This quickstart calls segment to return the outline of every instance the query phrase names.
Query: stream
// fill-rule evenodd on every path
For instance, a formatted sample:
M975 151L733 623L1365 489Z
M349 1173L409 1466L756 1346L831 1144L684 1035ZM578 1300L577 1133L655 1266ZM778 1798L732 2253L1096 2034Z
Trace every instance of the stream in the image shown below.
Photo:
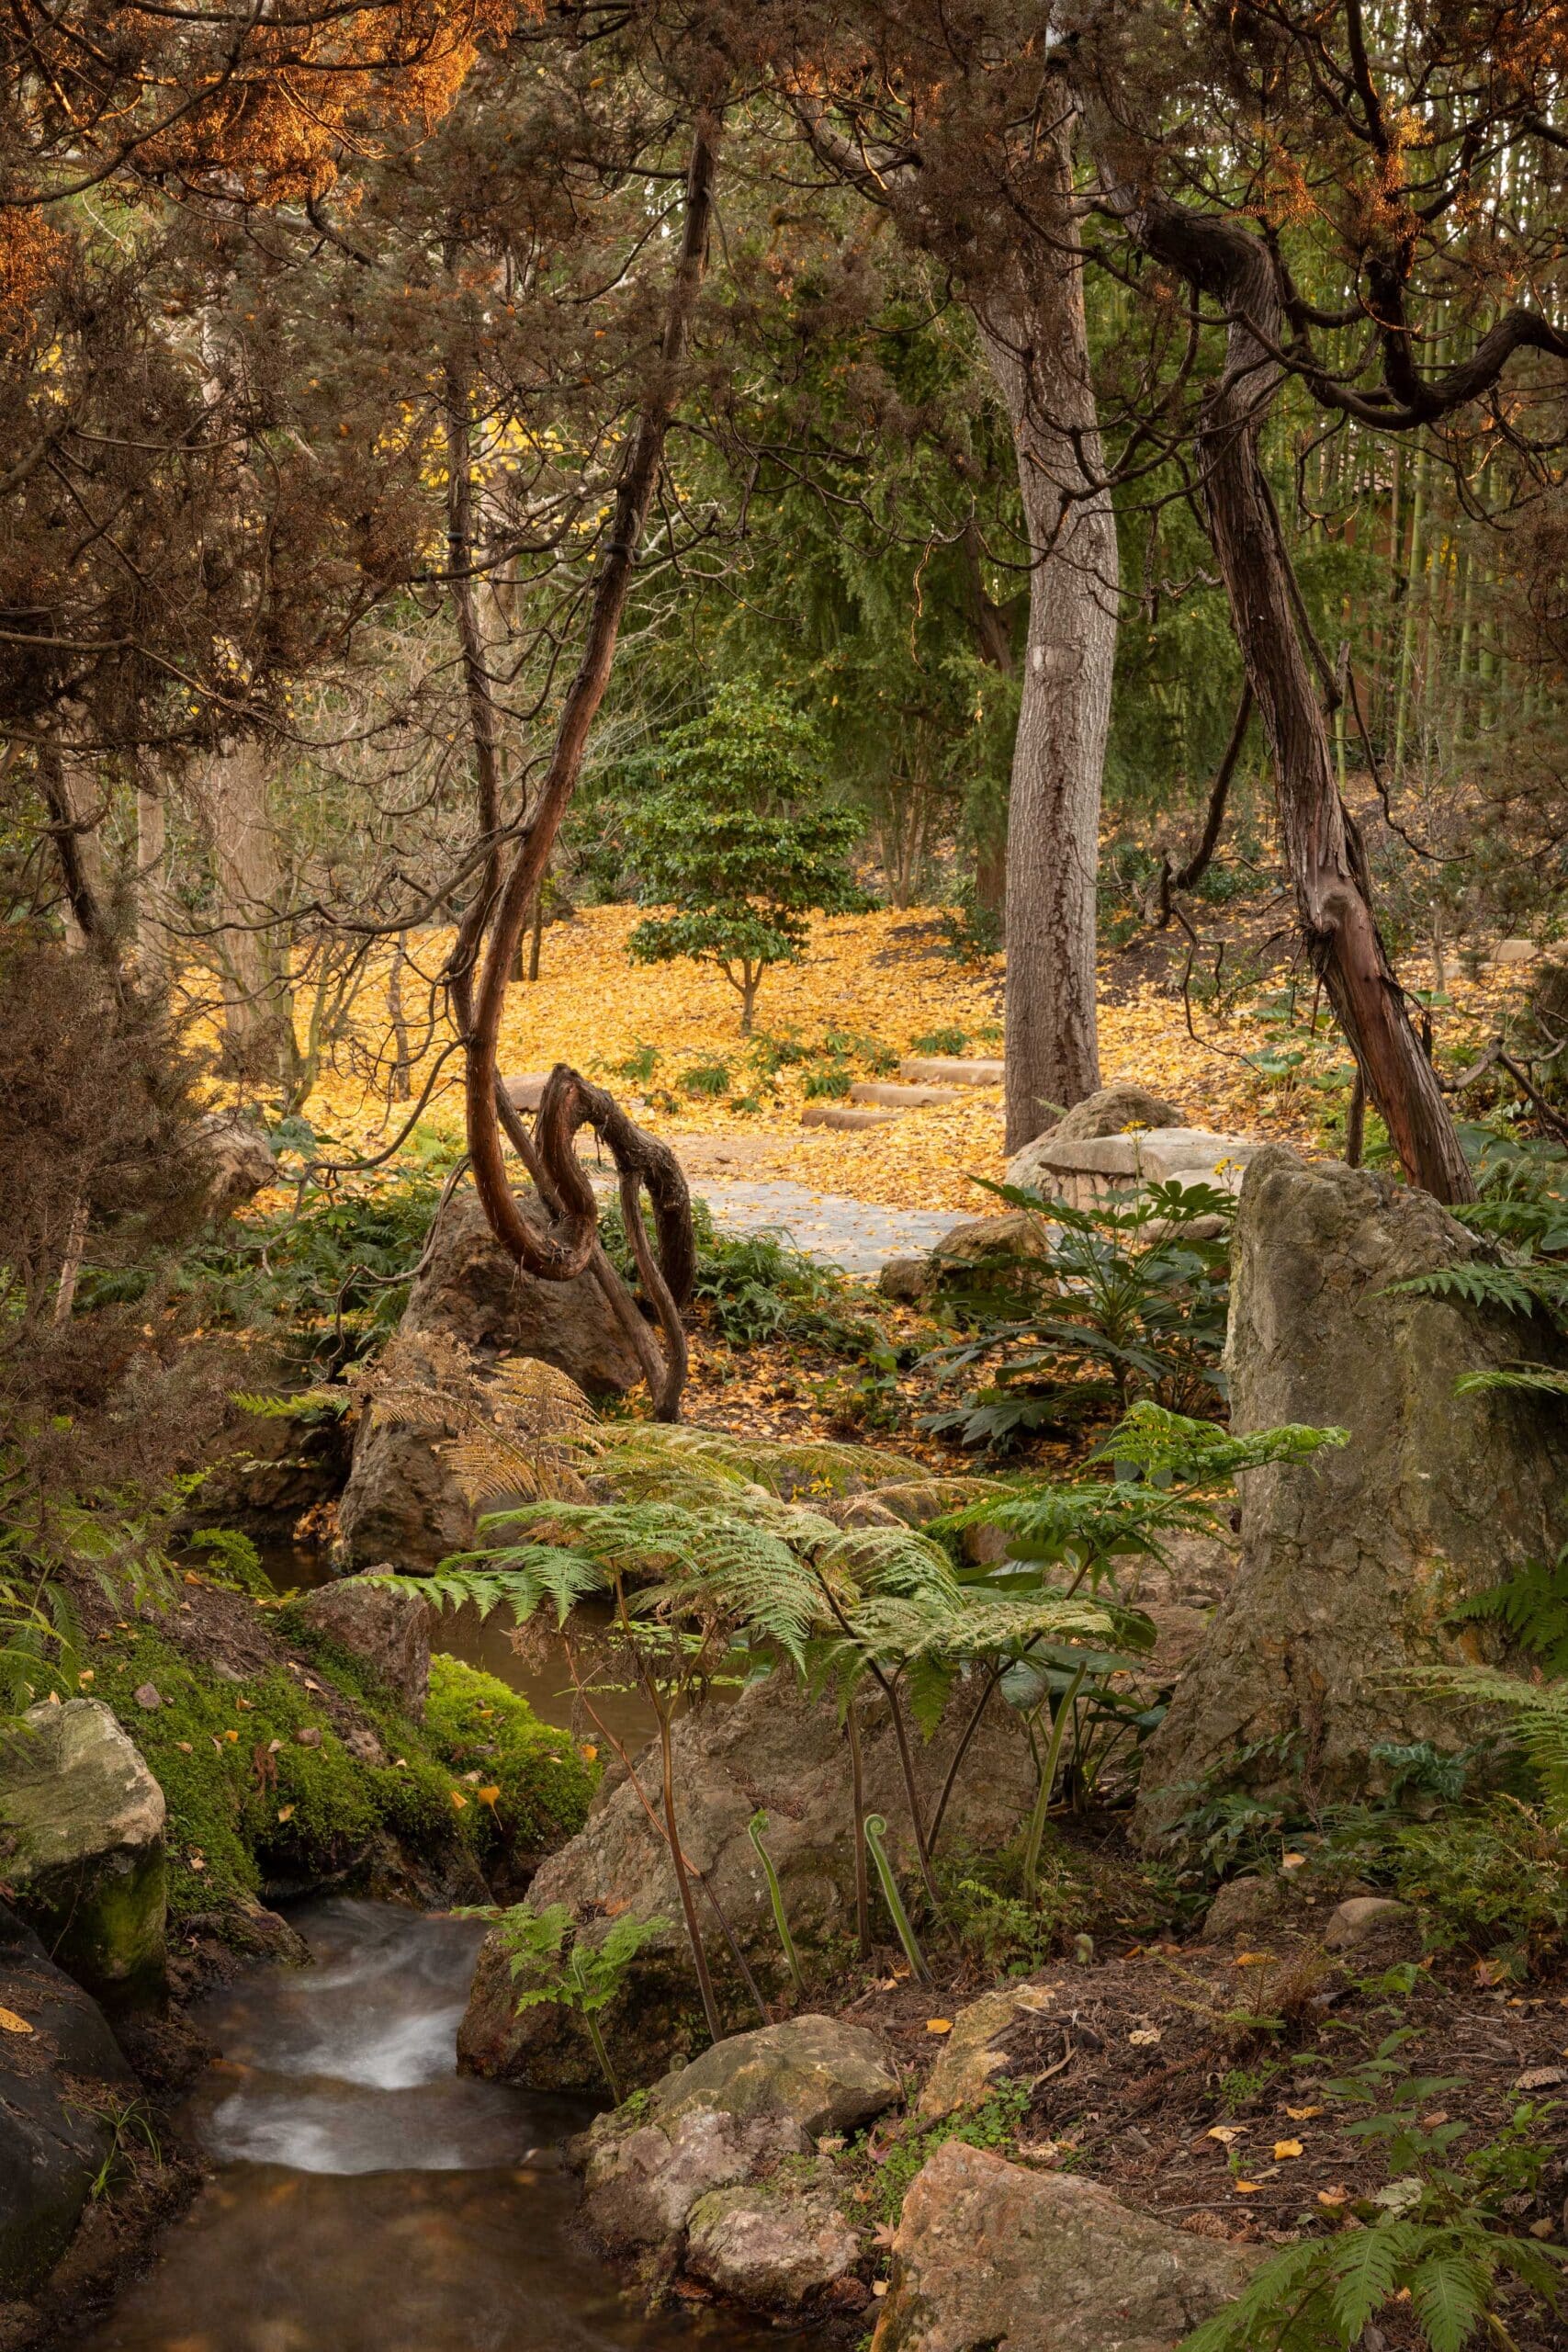
M562 2143L587 2120L584 2105L457 2075L455 2040L483 1928L367 1900L338 1897L313 1903L292 1914L312 1954L305 1968L258 1966L205 1999L192 2014L223 2053L197 2082L180 2120L220 2167L186 2217L166 2233L150 2273L125 2290L108 2318L79 2342L78 2352L742 2352L761 2332L711 2311L649 2319L573 2229L576 2181L563 2166Z

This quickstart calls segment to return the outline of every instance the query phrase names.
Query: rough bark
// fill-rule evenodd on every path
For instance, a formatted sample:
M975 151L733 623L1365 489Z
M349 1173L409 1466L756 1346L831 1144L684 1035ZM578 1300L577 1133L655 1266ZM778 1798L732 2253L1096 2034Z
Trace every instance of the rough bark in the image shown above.
M137 789L137 882L136 896L137 958L141 986L148 993L161 996L166 991L171 975L171 941L164 916L164 894L166 876L166 805L163 794L141 783Z
M1096 999L1096 885L1100 793L1117 629L1118 555L1110 492L1089 487L1103 470L1086 328L1081 261L1067 242L1038 248L976 308L981 338L1012 424L1032 560L1028 628L1011 778L1007 851L1006 1148L1015 1152L1040 1132L1047 1104L1070 1106L1100 1085ZM1065 217L1071 182L1071 121L1056 129L1056 183Z
M495 886L479 891L459 929L447 975L455 1011L464 1042L467 1134L476 1188L496 1238L531 1272L550 1281L570 1278L589 1264L596 1246L596 1215L590 1193L585 1211L566 1170L567 1227L564 1238L541 1234L524 1216L508 1178L499 1103L499 1039L507 988L516 968L518 949L562 821L579 778L589 739L609 681L634 566L647 526L705 266L720 132L719 114L703 109L695 124L686 187L684 228L671 283L659 363L627 448L578 667L565 694L552 752L522 840L501 864ZM481 772L481 825L493 803ZM672 1419L679 1401L665 1395L660 1409Z
M264 745L252 739L235 746L212 764L208 780L218 893L225 927L218 944L223 965L223 1068L229 1074L260 1084L279 1084L289 1071L293 1036L287 950L276 925L283 896L274 833L266 806L266 769Z

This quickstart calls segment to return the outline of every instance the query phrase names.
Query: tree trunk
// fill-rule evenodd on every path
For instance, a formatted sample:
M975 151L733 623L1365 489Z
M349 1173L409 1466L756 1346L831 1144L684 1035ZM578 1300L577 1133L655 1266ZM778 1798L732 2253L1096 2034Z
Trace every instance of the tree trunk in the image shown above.
M1066 224L1061 244L1033 251L976 311L981 338L1011 422L1032 558L1028 629L1011 780L1007 847L1006 1148L1014 1152L1040 1133L1053 1105L1071 1106L1100 1085L1096 999L1096 894L1100 792L1117 628L1118 554L1110 492L1087 489L1102 469L1085 321L1082 267ZM1071 183L1071 127L1066 121L1055 134L1064 221Z
M1207 524L1245 665L1272 754L1283 844L1306 948L1408 1178L1445 1202L1472 1200L1475 1189L1446 1101L1413 1027L1374 917L1362 845L1337 789L1329 729L1302 642L1294 586L1258 444L1283 371L1269 353L1284 340L1282 306L1272 256L1260 239L1240 224L1155 198L1137 197L1117 177L1112 131L1101 129L1092 99L1085 106L1112 201L1145 250L1185 277L1197 294L1222 303L1229 318L1226 367L1200 411L1196 444Z
M50 746L45 754L46 774L39 773L59 831L56 835L66 891L61 910L66 949L73 954L83 952L96 933L106 945L108 917L102 844L94 820L103 798L96 777L80 760Z
M137 793L137 883L136 897L137 957L141 988L151 996L162 997L167 991L171 976L171 944L164 910L166 872L166 804L163 794L139 782Z
M209 776L218 893L225 927L218 943L224 967L222 1068L226 1074L263 1086L287 1082L294 1055L287 943L276 925L284 899L276 842L267 809L265 748L254 740L242 742L215 762Z

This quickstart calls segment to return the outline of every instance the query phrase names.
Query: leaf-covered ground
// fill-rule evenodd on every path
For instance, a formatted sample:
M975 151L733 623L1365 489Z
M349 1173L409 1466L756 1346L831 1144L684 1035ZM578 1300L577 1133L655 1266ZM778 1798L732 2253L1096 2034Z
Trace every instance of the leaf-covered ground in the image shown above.
M946 946L942 911L926 909L817 920L806 958L768 976L759 1002L757 1039L739 1036L739 999L717 972L699 966L635 967L625 954L626 936L645 910L620 905L586 909L545 933L541 980L512 987L502 1040L509 1074L540 1073L563 1059L615 1088L647 1126L672 1136L710 1138L709 1172L734 1167L891 1206L986 1213L989 1198L976 1180L1001 1178L1003 1130L999 1090L966 1089L957 1102L906 1113L892 1125L852 1134L801 1126L810 1091L885 1074L922 1038L962 1037L970 1056L999 1055L1003 961L958 962ZM1193 1124L1322 1146L1348 1082L1348 1056L1320 1012L1314 1024L1312 985L1284 961L1290 947L1278 905L1225 918L1230 957L1214 997L1212 944L1183 990L1187 953L1180 934L1145 934L1101 962L1100 1046L1103 1081L1134 1080L1176 1101ZM372 969L304 1114L321 1133L360 1147L384 1144L407 1113L385 1100L391 1044L384 966ZM1475 978L1452 971L1437 1017L1439 1053L1461 1063L1495 1031L1498 1012L1528 985L1529 967L1500 973L1487 967ZM434 933L416 937L403 990L420 1086L447 1032L423 1014L448 937ZM423 1117L427 1137L457 1139L461 1122L457 1060L447 1059ZM1234 1004L1228 995L1229 974L1246 961L1250 983ZM1432 977L1421 956L1405 978L1423 987Z

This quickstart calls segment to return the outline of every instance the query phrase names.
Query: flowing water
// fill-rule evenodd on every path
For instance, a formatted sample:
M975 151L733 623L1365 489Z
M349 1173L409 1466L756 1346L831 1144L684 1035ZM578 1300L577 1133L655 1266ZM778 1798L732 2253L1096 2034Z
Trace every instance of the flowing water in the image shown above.
M581 2105L457 2075L455 2041L482 1928L365 1900L334 1897L295 1913L312 1956L307 1968L257 1968L208 1999L196 2017L223 2052L192 2093L184 2124L220 2169L164 2242L152 2272L130 2287L78 2352L749 2352L760 2334L712 2312L649 2320L574 2233L575 2181L562 2165L563 2141L586 2120Z

